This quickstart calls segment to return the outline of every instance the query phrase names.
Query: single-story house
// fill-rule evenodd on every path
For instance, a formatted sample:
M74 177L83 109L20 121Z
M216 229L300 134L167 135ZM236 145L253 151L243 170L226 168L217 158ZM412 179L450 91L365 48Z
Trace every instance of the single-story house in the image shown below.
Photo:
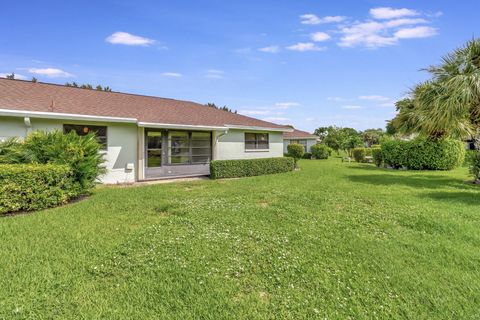
M289 127L280 125L187 101L124 93L98 91L45 83L18 80L0 79L0 140L12 137L24 137L33 130L61 130L65 132L74 131L81 136L94 131L104 150L106 162L107 174L100 179L105 183L122 183L153 179L205 175L209 175L209 161L214 160L283 157L283 133L293 130Z
M287 148L289 144L300 144L304 146L305 152L311 152L311 147L316 144L320 142L319 136L300 130L294 129L289 132L284 132L283 136L284 142L284 153L288 152Z

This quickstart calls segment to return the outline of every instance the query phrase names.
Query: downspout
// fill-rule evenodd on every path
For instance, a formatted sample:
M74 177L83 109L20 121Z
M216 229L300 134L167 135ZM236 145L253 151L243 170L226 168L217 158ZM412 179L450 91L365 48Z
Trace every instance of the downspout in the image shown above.
M227 134L228 133L228 129L226 130L219 135L216 135L215 142L215 159L214 159L215 161L218 157L218 146L219 138Z

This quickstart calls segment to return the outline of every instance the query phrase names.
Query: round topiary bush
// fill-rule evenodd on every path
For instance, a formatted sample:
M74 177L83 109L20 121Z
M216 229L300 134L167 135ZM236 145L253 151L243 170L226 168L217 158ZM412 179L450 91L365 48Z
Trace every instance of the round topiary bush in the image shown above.
M290 157L294 158L295 166L296 169L297 167L297 161L302 158L305 152L304 150L304 146L300 144L290 144L287 146L287 150Z
M316 159L329 159L327 158L331 155L332 149L324 144L315 144L317 145L313 145L311 148L312 157Z

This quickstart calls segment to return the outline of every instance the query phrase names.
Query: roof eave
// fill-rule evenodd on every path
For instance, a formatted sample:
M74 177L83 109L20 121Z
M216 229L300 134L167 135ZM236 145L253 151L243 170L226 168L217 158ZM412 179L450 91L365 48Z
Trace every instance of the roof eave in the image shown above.
M30 111L20 110L4 109L0 108L0 116L25 117L29 117L47 119L77 120L89 121L102 122L108 122L131 123L137 123L137 119L133 118L114 117L104 116L97 116L76 114L49 112Z

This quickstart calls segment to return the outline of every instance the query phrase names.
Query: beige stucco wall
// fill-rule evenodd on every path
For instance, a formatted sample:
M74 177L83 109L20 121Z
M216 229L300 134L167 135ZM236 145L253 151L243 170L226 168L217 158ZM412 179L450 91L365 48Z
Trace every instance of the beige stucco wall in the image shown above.
M65 123L71 124L98 125L103 125L107 126L107 142L108 146L105 152L105 165L107 169L108 173L100 178L103 183L117 183L134 182L136 177L137 157L137 135L138 131L136 124L94 122L84 121L58 120L34 118L30 118L31 125L30 129L25 126L23 117L0 117L0 140L11 137L17 137L24 138L29 131L40 130L62 130ZM134 164L134 170L126 170L128 162Z
M246 159L276 157L283 157L283 134L280 132L269 132L269 149L265 150L245 151L245 132L257 132L255 131L230 129L225 135L224 132L215 132L214 137L214 160Z
M311 152L311 147L317 143L317 140L315 139L292 139L295 140L306 140L307 142L307 152ZM291 142L291 140L289 139L284 139L284 147L283 151L284 153L288 153L287 147Z

